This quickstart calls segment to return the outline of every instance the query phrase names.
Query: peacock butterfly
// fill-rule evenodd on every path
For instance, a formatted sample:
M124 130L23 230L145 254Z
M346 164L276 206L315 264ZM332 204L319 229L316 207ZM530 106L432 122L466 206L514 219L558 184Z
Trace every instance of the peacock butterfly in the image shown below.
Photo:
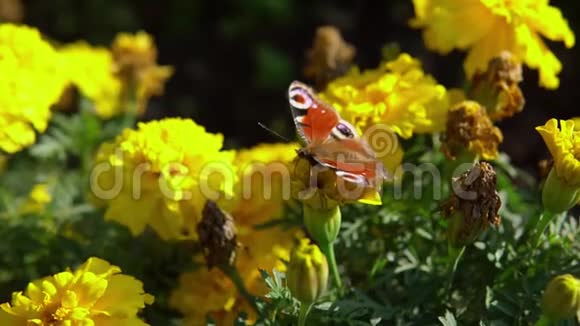
M377 160L376 154L364 138L360 137L355 127L340 117L338 113L333 107L319 99L311 88L303 83L295 81L290 84L288 91L288 97L297 131L306 146L299 151L299 155L308 158L313 162L336 171L336 175L344 180L369 187L381 188L383 182L387 175L382 163Z

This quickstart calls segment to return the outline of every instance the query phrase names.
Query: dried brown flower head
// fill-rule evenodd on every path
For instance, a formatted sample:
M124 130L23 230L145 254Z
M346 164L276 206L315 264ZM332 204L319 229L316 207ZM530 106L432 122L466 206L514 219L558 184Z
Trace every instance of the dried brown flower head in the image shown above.
M497 57L491 60L486 71L475 74L472 81L472 87L469 92L469 98L477 101L487 108L490 118L494 121L498 121L513 116L514 114L522 111L525 103L525 99L518 85L522 80L522 68L521 63L517 62L509 52L504 51Z
M496 189L496 174L492 166L486 162L478 162L474 167L460 176L453 179L452 185L454 191L450 198L442 205L441 210L443 216L449 220L448 236L451 244L457 247L463 246L473 242L482 230L486 229L488 225L499 225L501 220L498 214L498 211L501 205L501 200Z
M199 239L208 268L216 266L233 266L235 261L236 255L237 242L236 229L233 218L226 212L220 209L215 202L208 199L202 212L202 219L197 226L197 230Z
M0 21L7 22L12 22L17 23L22 21L24 17L24 8L21 0L0 0Z
M330 81L346 73L351 64L356 52L355 48L344 40L341 35L339 30L333 26L322 26L317 29L312 48L307 53L307 58L308 62L304 70L305 76L315 81L316 88L321 90L325 88Z
M491 160L497 158L498 154L498 146L503 140L503 136L499 128L495 127L493 123L487 114L485 109L476 102L470 101L463 101L458 104L449 111L446 127L443 144L441 149L448 158L454 159L466 150L486 160Z

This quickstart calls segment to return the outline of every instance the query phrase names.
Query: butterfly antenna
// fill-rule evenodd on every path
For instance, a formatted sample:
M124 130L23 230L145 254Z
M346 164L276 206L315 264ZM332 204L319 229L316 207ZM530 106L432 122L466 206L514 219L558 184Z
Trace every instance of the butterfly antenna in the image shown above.
M281 135L275 131L269 128L260 122L258 122L258 125L275 136L276 136L287 142L290 142L290 140L285 137Z

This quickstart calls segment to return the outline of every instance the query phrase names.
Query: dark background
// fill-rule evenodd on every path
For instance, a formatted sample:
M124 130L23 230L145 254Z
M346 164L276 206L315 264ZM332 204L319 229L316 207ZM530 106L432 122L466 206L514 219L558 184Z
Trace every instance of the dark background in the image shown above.
M24 1L25 11L24 22L41 29L45 34L59 41L67 42L84 39L94 44L108 45L118 31L145 30L154 36L159 47L160 63L173 65L177 70L167 85L165 97L153 99L145 118L149 119L167 116L182 116L191 117L211 131L224 133L228 147L250 146L259 142L279 140L258 126L259 120L287 137L293 137L294 132L285 95L286 87L292 79L303 79L302 70L306 50L310 47L316 26L333 24L342 31L345 39L357 47L356 61L362 68L375 67L381 58L381 47L392 42L398 42L402 50L420 58L426 71L432 74L444 85L450 87L460 86L463 76L462 65L463 53L455 52L445 57L429 52L424 48L420 31L410 29L406 22L414 15L411 0L382 1L231 0L217 1L188 1L176 0L154 1L102 0L30 0ZM548 44L565 66L560 76L561 86L556 92L539 88L536 72L526 69L522 86L527 102L524 112L501 124L506 138L501 149L509 154L515 163L533 169L538 159L548 156L545 147L533 127L552 117L568 118L576 115L580 89L579 65L575 59L580 52L578 46L567 51L562 44ZM550 2L561 9L574 31L579 32L580 2L560 0Z

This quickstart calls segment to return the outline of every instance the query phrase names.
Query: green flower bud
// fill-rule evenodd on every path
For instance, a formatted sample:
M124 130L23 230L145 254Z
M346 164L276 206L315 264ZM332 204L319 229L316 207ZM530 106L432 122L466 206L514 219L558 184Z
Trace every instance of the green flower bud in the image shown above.
M558 214L567 211L576 205L580 198L580 188L576 185L570 185L558 176L554 167L552 167L544 184L542 195L542 199L545 210L552 212L550 213Z
M544 315L553 320L569 319L575 316L580 309L580 280L576 279L573 275L565 274L553 278L548 284L544 292L542 300L542 308Z
M292 252L287 273L287 284L293 295L295 297L304 304L308 305L314 303L325 291L328 283L329 269L326 258L317 246L309 243L309 239L302 239L300 243Z
M328 208L314 208L309 205L303 204L304 222L307 230L312 238L319 244L324 247L333 243L336 239L340 230L341 222L341 213L338 204Z

